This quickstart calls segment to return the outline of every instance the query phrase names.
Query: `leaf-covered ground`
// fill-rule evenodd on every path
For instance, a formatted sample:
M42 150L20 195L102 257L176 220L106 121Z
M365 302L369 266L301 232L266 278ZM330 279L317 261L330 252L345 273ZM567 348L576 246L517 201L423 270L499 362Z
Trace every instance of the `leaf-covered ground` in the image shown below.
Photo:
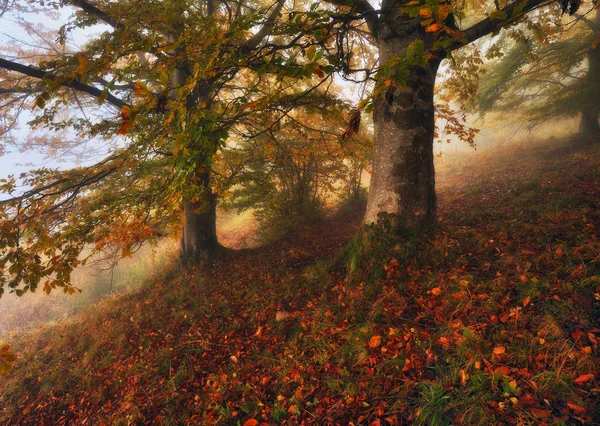
M179 271L176 267L150 282L139 293L106 300L72 321L18 338L12 344L18 358L14 369L0 380L0 425L122 425L131 424L182 425L337 424L341 425L462 424L466 425L519 424L600 424L600 238L600 149L562 146L541 146L491 155L473 154L458 163L443 162L439 176L440 224L438 232L426 242L375 241L371 251L347 281L338 267L349 258L338 255L359 228L360 212L342 213L269 247L228 253L211 274Z

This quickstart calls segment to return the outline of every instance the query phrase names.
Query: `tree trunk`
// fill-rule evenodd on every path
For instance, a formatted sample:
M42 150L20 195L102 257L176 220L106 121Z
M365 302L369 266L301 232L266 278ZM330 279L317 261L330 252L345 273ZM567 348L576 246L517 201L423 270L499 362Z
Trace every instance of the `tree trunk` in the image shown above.
M184 205L184 219L181 240L181 256L187 262L199 262L205 265L210 265L214 262L216 251L219 246L216 231L216 211L217 197L210 189L210 172L207 170L200 175L201 184L203 188L203 194L200 201L196 202L186 202Z
M434 131L434 90L436 74L440 61L434 58L426 68L415 67L407 81L407 86L397 88L392 96L382 93L376 98L373 116L374 126L374 148L372 177L364 223L369 224L377 221L380 214L393 214L396 227L401 234L410 235L421 233L434 225L436 214L436 204L433 145ZM389 59L404 54L407 48L419 35L420 31L416 30L414 35L389 38L379 37L380 64L383 66Z
M591 141L600 142L600 126L598 121L600 109L600 46L590 46L588 53L588 61L589 67L587 77L588 81L586 87L586 91L587 95L583 105L579 133L582 138ZM595 24L600 27L600 11L596 11ZM596 28L594 33L599 33Z

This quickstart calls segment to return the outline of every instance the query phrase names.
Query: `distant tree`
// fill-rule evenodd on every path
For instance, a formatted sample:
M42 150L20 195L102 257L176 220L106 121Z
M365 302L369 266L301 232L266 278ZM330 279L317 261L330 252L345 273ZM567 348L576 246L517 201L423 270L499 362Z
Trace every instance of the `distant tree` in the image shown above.
M477 107L482 114L492 111L512 115L517 109L525 112L518 117L527 120L532 127L543 124L552 118L580 116L579 133L583 140L600 142L600 126L598 121L600 109L600 12L596 10L582 15L552 36L552 42L542 45L523 40L505 42L508 52L499 60L486 67L487 72L483 75L477 101Z
M261 224L267 226L275 221L287 226L295 222L306 222L319 216L326 201L337 193L345 192L341 196L347 199L358 196L362 171L367 167L371 146L369 136L356 133L352 130L340 138L346 126L345 121L350 114L350 107L338 101L330 95L322 94L320 102L292 110L267 131L262 131L255 137L241 137L240 142L223 153L224 162L230 170L240 170L229 182L231 195L226 201L226 205L240 209L254 208ZM259 119L269 121L276 117L270 114Z

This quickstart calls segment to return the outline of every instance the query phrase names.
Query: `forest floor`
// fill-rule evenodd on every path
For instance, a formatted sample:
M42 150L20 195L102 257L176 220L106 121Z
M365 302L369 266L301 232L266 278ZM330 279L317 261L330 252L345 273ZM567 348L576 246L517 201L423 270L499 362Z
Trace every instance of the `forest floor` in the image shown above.
M13 369L0 379L0 425L8 425L294 425L387 425L600 424L600 147L572 147L563 143L467 155L459 161L440 161L438 177L440 229L421 242L395 242L385 235L356 263L350 279L341 269L353 251L340 255L359 228L361 212L347 210L265 247L227 252L212 272L182 271L175 264L133 293L109 298L68 321L14 338L10 345L17 358Z

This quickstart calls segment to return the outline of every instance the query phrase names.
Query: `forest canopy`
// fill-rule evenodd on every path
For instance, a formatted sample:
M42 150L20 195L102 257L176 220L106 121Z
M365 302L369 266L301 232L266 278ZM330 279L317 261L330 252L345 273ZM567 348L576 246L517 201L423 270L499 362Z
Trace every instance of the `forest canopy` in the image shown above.
M14 37L3 44L0 59L0 131L4 146L44 150L55 157L85 151L88 145L102 146L103 159L70 169L38 168L19 178L11 176L1 182L0 221L0 294L11 290L20 295L40 287L47 292L59 287L71 293L70 273L85 260L81 255L86 246L97 252L110 248L127 257L143 243L170 235L180 235L182 257L186 262L212 264L220 248L216 234L216 206L225 197L242 191L247 201L269 192L282 207L288 194L282 185L286 178L268 171L290 172L303 157L302 167L324 166L310 176L331 187L333 180L356 180L356 168L372 158L372 176L364 224L376 223L381 215L394 215L394 231L403 236L421 235L435 227L437 207L433 161L436 113L447 120L451 131L472 142L473 134L462 122L460 106L475 100L477 83L472 74L491 58L511 68L500 72L503 82L523 68L518 51L475 45L485 36L501 33L510 49L521 49L526 43L529 58L552 48L561 59L561 29L566 15L591 23L597 2L580 0L400 1L332 0L314 3L279 0L274 2L87 0L39 1L4 0L1 17L27 35ZM318 204L319 187L302 177L292 183L303 198L298 204L302 210L306 199ZM443 59L449 59L451 71L437 110L434 102L438 72ZM502 94L492 92L501 83L484 82L479 105L502 105ZM596 52L598 28L592 25L587 36L577 37L578 52ZM373 153L355 156L371 144L361 131L368 115L373 114ZM561 68L558 73L581 69L582 53ZM583 77L576 82L597 93L597 83ZM587 109L588 122L598 124L598 107ZM355 101L344 98L342 86L360 93ZM557 94L550 102L558 108L567 95ZM76 41L83 34L86 40L82 45ZM58 28L43 23L60 22ZM594 75L592 62L587 75Z

